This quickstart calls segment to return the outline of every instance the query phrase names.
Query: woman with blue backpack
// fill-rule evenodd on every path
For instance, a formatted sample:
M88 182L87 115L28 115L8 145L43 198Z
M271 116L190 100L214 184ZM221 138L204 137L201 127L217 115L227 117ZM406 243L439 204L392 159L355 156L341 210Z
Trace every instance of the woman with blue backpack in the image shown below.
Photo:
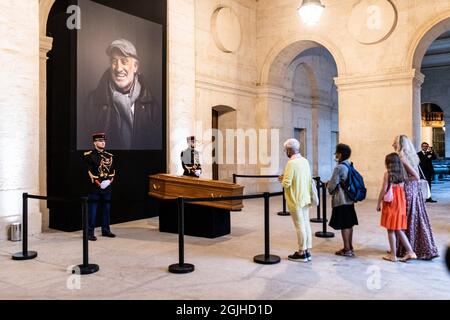
M349 185L348 181L353 169L353 166L349 159L351 155L351 148L345 144L338 144L336 147L335 156L335 160L338 164L334 169L332 176L326 185L329 193L332 195L332 214L329 225L336 230L341 230L344 248L334 254L349 257L354 257L354 250L352 242L353 238L353 226L358 225L358 220L354 205L355 200L365 197L365 188L363 197L361 194L353 195L347 188ZM361 193L361 188L355 187L356 183L350 187L354 187L352 191L357 193Z

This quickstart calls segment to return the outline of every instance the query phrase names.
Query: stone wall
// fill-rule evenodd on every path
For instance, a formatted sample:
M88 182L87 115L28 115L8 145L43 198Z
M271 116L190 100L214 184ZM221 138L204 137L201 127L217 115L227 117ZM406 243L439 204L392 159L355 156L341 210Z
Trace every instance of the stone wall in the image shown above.
M39 62L39 22L38 1L19 1L7 0L0 2L1 25L0 32L0 62L1 76L0 85L2 89L0 93L0 233L0 239L6 238L8 226L13 222L21 221L23 192L37 193L39 189ZM38 202L33 200L29 205L30 235L41 231L41 223Z
M176 174L182 174L182 169L179 156L185 147L186 136L191 135L194 127L196 102L195 91L195 49L195 0L168 0L168 47L167 51L168 69L168 88L167 92L168 110L167 155L169 172Z
M234 139L227 139L227 131L241 129L249 134L257 132L257 127L255 119L256 84L257 74L255 57L256 53L256 2L252 0L230 0L226 1L212 0L195 0L196 22L196 106L195 110L196 122L195 133L201 144L199 148L203 156L203 178L212 178L211 137L212 108L223 106L235 110L219 116L219 129L223 139L224 158L220 159L219 168L221 180L231 180L232 173L249 174L259 174L259 159L250 159L250 151L251 147L247 141L245 148L237 148L239 139L235 139L234 148L230 150L225 146ZM254 183L242 179L238 182L246 186L246 192L256 191ZM227 163L227 156L233 156L235 164ZM243 160L238 162L238 157Z

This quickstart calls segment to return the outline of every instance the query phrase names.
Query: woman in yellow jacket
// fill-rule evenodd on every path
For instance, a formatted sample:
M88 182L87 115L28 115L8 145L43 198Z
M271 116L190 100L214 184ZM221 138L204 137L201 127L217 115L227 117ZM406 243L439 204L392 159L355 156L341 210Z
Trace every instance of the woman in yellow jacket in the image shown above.
M296 230L299 248L294 254L287 256L290 261L306 262L311 261L312 235L309 214L309 207L311 204L311 178L311 172L308 160L301 156L300 151L300 144L298 140L294 139L288 139L284 144L284 148L289 160L284 169L284 174L278 178L283 185L285 192L286 202Z

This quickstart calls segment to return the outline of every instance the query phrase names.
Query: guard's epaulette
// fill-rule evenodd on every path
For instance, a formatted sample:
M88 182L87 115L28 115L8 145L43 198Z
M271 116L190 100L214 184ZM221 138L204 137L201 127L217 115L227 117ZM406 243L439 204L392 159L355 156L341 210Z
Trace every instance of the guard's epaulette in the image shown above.
M84 156L90 155L92 153L92 149L91 151L84 152Z
M111 157L114 155L105 151L104 152L105 154L111 156Z

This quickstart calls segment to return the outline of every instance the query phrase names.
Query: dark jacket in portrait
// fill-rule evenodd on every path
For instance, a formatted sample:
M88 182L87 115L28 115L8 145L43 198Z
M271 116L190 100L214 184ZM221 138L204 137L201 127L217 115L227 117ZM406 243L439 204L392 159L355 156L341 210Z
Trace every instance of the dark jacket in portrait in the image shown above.
M88 191L90 194L101 193L106 193L111 192L111 185L115 177L116 173L114 161L112 154L106 151L100 152L96 149L89 151L84 153L85 167L87 171L86 174L86 178L88 181L89 187ZM110 179L111 183L107 188L103 189L102 190L100 186L102 181Z
M434 170L433 166L432 161L437 159L436 154L432 151L428 151L424 153L422 152L424 151L421 151L416 154L419 156L420 162L420 167L422 170L425 176L424 178L427 180L431 180L433 173L434 175Z
M129 118L132 118L132 127L129 134L130 138L126 139L123 133L123 126L126 116L121 108L119 108L113 97L113 84L111 78L110 72L108 69L103 75L96 89L89 95L87 103L83 111L83 115L86 137L88 137L94 132L104 132L108 138L108 148L114 150L149 150L161 149L162 145L162 114L160 106L152 95L151 92L142 75L137 76L136 81L139 81L139 94L134 102L134 114Z

